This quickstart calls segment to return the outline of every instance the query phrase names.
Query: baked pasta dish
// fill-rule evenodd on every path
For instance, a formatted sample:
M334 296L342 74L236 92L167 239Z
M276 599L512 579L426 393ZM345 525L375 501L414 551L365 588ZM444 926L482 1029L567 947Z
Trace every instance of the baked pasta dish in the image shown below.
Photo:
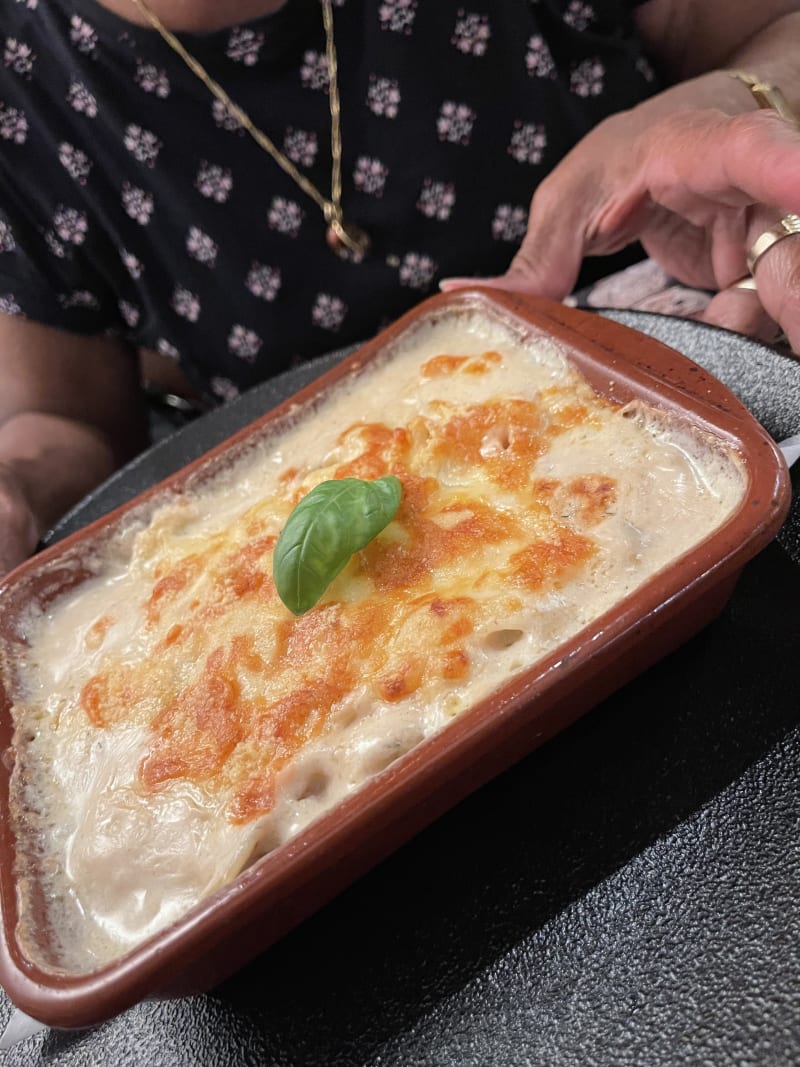
M168 925L254 862L303 832L312 821L597 619L667 565L703 541L733 513L745 490L745 473L736 453L714 435L642 400L619 405L599 395L572 365L562 346L511 319L469 308L422 319L371 362L232 452L232 460L133 511L96 550L85 579L24 619L24 656L15 668L12 803L18 841L20 940L31 957L52 970L83 975L114 959ZM351 478L373 481L388 475L398 478L403 492L395 517L345 564L313 608L297 616L279 599L272 567L275 544L293 508L321 483ZM27 888L29 868L47 901L49 954L42 962Z

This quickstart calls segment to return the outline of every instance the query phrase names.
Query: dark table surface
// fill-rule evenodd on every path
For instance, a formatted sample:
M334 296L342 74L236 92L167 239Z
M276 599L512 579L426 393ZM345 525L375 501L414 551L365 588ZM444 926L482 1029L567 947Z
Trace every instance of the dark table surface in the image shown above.
M465 801L246 968L207 995L176 1001L144 1003L91 1032L40 1032L0 1056L1 1067L133 1065L148 1067L337 1067L361 1065L593 1067L800 1064L800 509L796 491L792 512L778 540L747 566L723 616L682 648L589 713L581 721ZM643 312L612 312L613 316L672 344L724 380L778 440L800 432L800 362L725 331ZM53 534L58 537L180 465L299 386L319 365L281 378L168 438L91 498ZM0 1000L0 1027L12 1013L8 1000Z

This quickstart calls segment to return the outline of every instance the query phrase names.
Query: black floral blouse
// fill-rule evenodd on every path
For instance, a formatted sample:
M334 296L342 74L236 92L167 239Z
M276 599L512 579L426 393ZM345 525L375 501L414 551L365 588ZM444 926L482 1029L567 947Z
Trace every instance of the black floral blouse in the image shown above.
M363 339L434 290L442 276L492 274L504 270L524 233L529 202L538 181L601 116L633 105L655 89L654 75L633 30L630 0L334 0L334 22L342 111L344 214L370 233L371 251L359 262L343 262L328 249L322 212L258 145L155 33L111 14L91 0L3 0L0 45L0 310L82 333L112 332L178 360L201 392L222 400L301 359ZM324 33L318 0L289 0L277 13L231 29L180 38L228 93L326 195L330 191L330 121Z

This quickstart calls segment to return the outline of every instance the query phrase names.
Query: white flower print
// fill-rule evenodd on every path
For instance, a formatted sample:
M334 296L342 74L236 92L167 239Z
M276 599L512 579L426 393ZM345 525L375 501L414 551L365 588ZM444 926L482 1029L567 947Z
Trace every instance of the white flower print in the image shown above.
M525 62L528 73L531 77L554 78L556 72L555 63L547 43L541 35L533 35L528 42Z
M305 214L299 204L283 197L274 197L269 208L267 217L269 228L292 237L296 237Z
M220 100L215 99L212 103L212 114L216 125L220 128L233 132L237 131L243 133L244 129L239 119L229 111L228 107Z
M477 56L484 56L491 34L488 16L480 14L466 14L460 9L451 42L462 53Z
M541 162L547 143L547 139L544 126L539 124L523 124L519 120L514 123L514 127L508 149L508 153L518 162L522 163L537 164Z
M170 83L166 72L158 68L153 64L137 61L137 70L135 76L135 81L143 91L150 93L161 99L165 99L169 96L171 89Z
M306 88L321 90L327 90L329 82L329 74L326 54L310 50L305 52L300 71L301 84Z
M125 130L124 143L129 152L140 162L151 168L155 165L162 143L153 132L145 129L136 124L129 124Z
M407 35L411 34L416 13L417 0L385 0L379 7L378 15L381 29Z
M141 225L147 225L151 218L154 206L153 196L144 190L125 182L122 188L122 204L127 214Z
M452 101L447 101L442 104L437 122L437 128L439 140L468 145L469 143L475 119L475 113L467 104L458 104Z
M175 360L179 360L180 354L177 348L165 338L159 338L156 343L156 348L159 353L167 357Z
M0 295L0 313L8 315L22 315L22 310L14 295L10 293Z
M261 338L252 330L236 323L232 328L228 338L228 348L232 354L248 362L253 362L263 343Z
M380 160L370 157L362 156L357 159L353 174L353 182L356 188L361 192L378 197L382 196L388 174L388 168Z
M45 241L52 254L59 258L65 258L67 254L66 248L58 239L51 229L45 232Z
M14 38L6 38L4 53L4 65L16 73L26 77L30 76L36 57L30 46Z
M121 317L128 327L132 329L137 326L140 318L140 309L130 302L125 300L119 300L118 305Z
M497 207L492 224L492 234L495 240L500 240L510 242L518 242L524 236L527 226L528 213L526 207L502 204Z
M70 38L72 43L82 54L93 55L96 49L98 39L97 34L93 27L84 20L73 14L70 24Z
M74 110L91 118L96 117L98 109L96 98L82 82L73 81L70 86L67 95L67 101Z
M313 165L318 149L317 135L313 132L293 129L289 127L286 132L283 145L284 154L296 164L307 167Z
M212 238L197 227L192 225L187 233L186 248L190 256L198 261L210 267L214 267L218 251L218 246Z
M399 277L401 285L416 289L424 289L429 287L437 270L437 266L430 256L419 253L409 253L404 256L399 269Z
M0 254L7 253L14 251L16 247L16 243L12 229L9 223L0 218Z
M594 11L592 6L579 0L571 0L563 17L563 21L568 25L580 31L585 30L594 18Z
M171 301L171 305L174 311L182 317L193 323L197 321L200 315L201 307L199 299L196 294L178 284L174 289Z
M36 10L38 6L38 0L16 0L17 3L24 3L26 7L30 10Z
M324 293L319 293L312 308L311 317L312 321L315 325L327 330L334 332L340 328L347 312L347 307L339 297Z
M88 230L88 222L86 213L63 205L59 205L53 217L54 231L61 241L79 245L84 243Z
M397 117L401 96L398 80L370 75L367 97L367 105L375 115L393 119Z
M24 113L16 108L0 103L0 136L5 140L12 141L17 144L24 144L27 138L28 128L28 122Z
M81 185L85 185L89 175L92 165L87 155L81 150L67 142L62 142L59 147L59 159L61 163L73 179Z
M195 186L203 196L218 203L224 203L228 198L233 186L232 174L230 170L221 166L203 161L200 166L195 181Z
M577 95L583 97L596 96L603 93L605 68L598 58L586 60L574 67L570 75L570 90Z
M426 178L416 205L419 211L427 217L445 221L449 218L456 199L454 186L450 183L439 182Z
M245 283L247 289L255 296L267 301L274 300L281 286L281 273L279 269L253 261Z
M81 308L91 310L98 310L100 306L98 298L91 292L87 290L75 290L71 292L59 294L58 299L59 304L64 308Z
M226 50L226 54L230 59L242 63L246 66L254 66L258 59L260 50L264 42L264 33L255 31L251 28L237 27L231 31Z
M215 396L225 402L233 400L240 395L239 389L233 382L226 378L218 376L210 378L210 387Z
M124 248L120 250L120 257L122 262L128 271L132 278L136 279L140 278L143 272L143 265L139 259Z

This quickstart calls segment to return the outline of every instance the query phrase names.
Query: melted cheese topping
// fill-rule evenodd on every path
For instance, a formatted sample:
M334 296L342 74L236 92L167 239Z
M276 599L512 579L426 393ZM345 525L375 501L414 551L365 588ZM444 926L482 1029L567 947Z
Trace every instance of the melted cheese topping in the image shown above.
M623 409L597 396L547 339L522 340L509 324L463 312L422 324L386 358L336 389L324 405L238 459L233 468L156 510L144 527L119 532L90 578L29 623L21 696L15 708L18 760L12 787L26 829L35 821L37 875L53 899L49 950L42 948L21 892L21 933L31 956L52 969L90 971L162 928L261 855L298 834L309 822L486 695L573 635L726 520L743 494L740 464L720 443L638 403ZM395 520L347 565L312 611L296 619L278 599L271 573L272 549L292 507L319 481L353 476L370 480L391 473L402 481L403 500Z

